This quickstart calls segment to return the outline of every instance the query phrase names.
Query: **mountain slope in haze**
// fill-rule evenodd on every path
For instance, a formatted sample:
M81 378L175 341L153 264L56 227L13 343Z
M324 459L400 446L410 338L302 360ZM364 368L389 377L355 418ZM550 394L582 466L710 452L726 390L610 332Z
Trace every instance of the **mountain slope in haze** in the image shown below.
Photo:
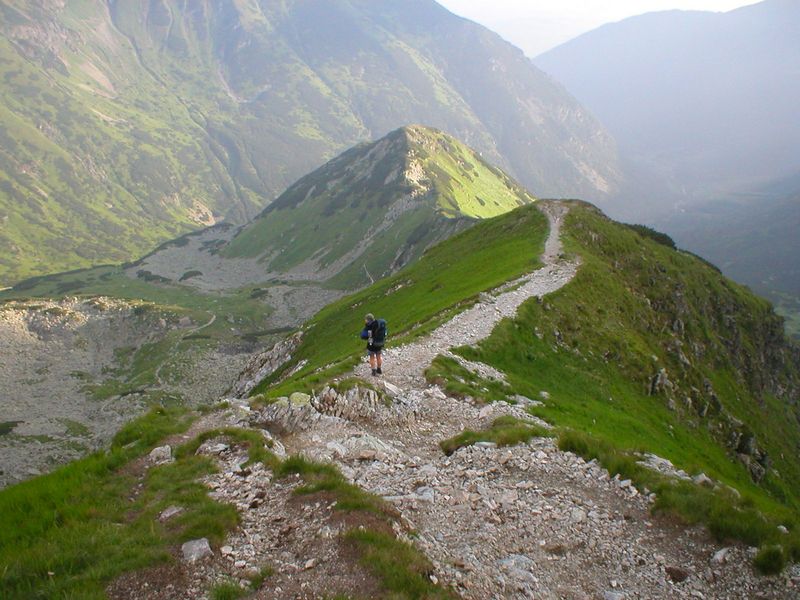
M536 64L559 80L607 126L619 144L620 152L672 186L673 196L683 202L749 190L796 173L800 167L796 149L800 144L800 122L796 114L796 100L800 95L800 4L792 0L768 0L725 13L669 11L643 15L600 27L535 58ZM640 211L657 207L643 207L647 200L638 199Z
M793 336L800 336L800 235L800 191L788 195L776 190L767 190L762 194L754 197L736 198L701 204L666 221L664 225L681 246L690 248L717 264L728 276L749 286L758 293L770 299L787 321L787 329Z
M483 27L456 17L431 0L405 2L342 0L327 2L144 1L2 0L0 7L0 140L0 283L8 283L28 275L129 258L184 231L224 219L242 224L290 183L359 140L377 138L407 123L421 122L451 132L541 194L602 196L615 188L618 178L613 144L600 125L563 90L532 66L522 53Z
M417 260L428 247L479 221L536 201L534 197L497 168L488 164L474 151L443 132L419 126L398 129L378 141L354 147L295 183L259 216L241 228L222 224L172 240L136 262L30 278L0 297L54 297L97 294L208 309L222 296L232 303L262 303L274 310L267 328L278 329L296 325L347 290L363 287ZM236 311L230 317L241 321Z

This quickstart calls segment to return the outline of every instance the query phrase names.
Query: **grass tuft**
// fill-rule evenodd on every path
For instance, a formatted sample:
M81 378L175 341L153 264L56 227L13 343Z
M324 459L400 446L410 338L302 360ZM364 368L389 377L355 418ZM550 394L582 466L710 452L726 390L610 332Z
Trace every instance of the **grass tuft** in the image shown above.
M409 544L400 540L389 534L372 530L352 530L346 534L346 539L354 543L362 554L361 561L368 569L381 579L385 588L389 593L387 597L399 600L416 600L455 599L452 593L433 584L430 579L433 567L429 560Z
M527 442L534 437L551 437L555 434L540 426L509 416L504 416L496 419L488 429L480 431L465 430L456 436L440 442L440 448L449 456L460 448L480 442L492 442L500 446L510 446Z
M769 545L761 548L754 559L754 565L759 572L765 575L774 575L780 573L785 567L787 563L786 555L782 547L778 545Z
M212 587L209 594L210 600L237 600L247 595L247 591L237 584L229 581L219 583Z

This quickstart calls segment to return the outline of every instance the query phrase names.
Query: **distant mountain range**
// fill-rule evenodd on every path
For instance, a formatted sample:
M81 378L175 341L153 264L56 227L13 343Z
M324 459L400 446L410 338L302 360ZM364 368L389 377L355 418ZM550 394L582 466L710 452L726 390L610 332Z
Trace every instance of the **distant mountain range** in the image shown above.
M800 120L797 116L797 100L800 96L800 4L794 0L769 0L725 13L672 11L646 14L603 26L535 58L535 63L560 81L608 127L632 170L639 172L639 187L615 207L622 214L663 212L676 204L685 205L698 201L756 189L800 172ZM653 183L667 187L666 193L653 190Z
M620 160L627 179L617 195L599 204L616 218L647 223L668 232L681 245L714 261L730 276L768 296L790 320L790 331L800 336L800 249L797 225L800 221L800 122L796 107L800 94L800 4L794 0L769 0L726 13L668 11L648 14L603 26L535 58L535 63L558 79L607 126L619 144Z
M409 123L423 123L455 134L538 194L601 198L615 190L620 179L613 142L603 128L564 89L535 68L521 52L481 26L455 16L431 0L392 2L388 0L269 1L85 0L0 0L0 286L30 275L134 257L183 232L222 220L240 224L259 212L289 184L357 142L374 139Z

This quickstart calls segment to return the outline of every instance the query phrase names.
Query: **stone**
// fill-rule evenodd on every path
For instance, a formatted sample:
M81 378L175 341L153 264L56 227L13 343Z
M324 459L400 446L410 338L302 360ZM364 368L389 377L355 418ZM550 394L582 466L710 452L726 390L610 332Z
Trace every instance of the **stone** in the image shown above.
M402 390L398 387L394 385L389 382L384 380L383 385L384 389L389 396L393 398L396 398L402 394Z
M543 400L549 400L550 398L551 397L549 392L543 390L539 392L539 397Z
M623 593L614 591L606 591L603 595L603 600L625 600L625 596Z
M213 556L213 553L211 549L207 538L202 538L189 541L183 544L181 548L184 559L188 562L193 563L209 556Z
M491 404L484 406L479 412L479 418L483 419L488 417L492 414L494 410L493 406Z
M304 569L307 570L313 569L318 563L318 561L315 557L311 559L307 560L304 565Z
M237 560L233 563L235 567L241 569L245 568L247 566L247 562L244 560Z
M686 570L682 568L674 566L666 566L665 570L667 574L672 581L676 583L680 583L686 581L689 577L690 573Z
M727 548L723 548L715 553L710 561L712 565L721 565L727 562L727 558L731 548L725 547Z
M210 445L205 448L206 451L211 454L221 454L229 449L229 445L222 443L218 443L216 444Z
M157 464L161 464L173 461L171 448L168 444L164 446L156 447L150 452L149 457L151 461Z
M697 485L710 488L714 486L714 481L710 478L704 473L701 473L692 478L692 481Z
M777 528L780 533L784 535L788 535L789 534L789 530L783 525L779 525Z
M227 545L220 547L220 553L224 556L228 556L233 554L233 550L232 546L228 545Z
M570 521L574 524L581 523L585 521L587 517L587 515L585 511L579 508L574 508L571 513L570 517Z
M433 488L426 486L421 486L415 490L415 498L421 501L433 503L435 499L435 492Z
M333 441L326 443L326 448L333 452L334 457L339 458L344 458L347 454L347 449L340 443Z
M293 392L289 397L289 401L292 407L300 407L309 406L312 397L308 394L300 392Z
M163 523L180 513L183 512L184 508L179 506L171 506L166 509L159 514L158 520Z

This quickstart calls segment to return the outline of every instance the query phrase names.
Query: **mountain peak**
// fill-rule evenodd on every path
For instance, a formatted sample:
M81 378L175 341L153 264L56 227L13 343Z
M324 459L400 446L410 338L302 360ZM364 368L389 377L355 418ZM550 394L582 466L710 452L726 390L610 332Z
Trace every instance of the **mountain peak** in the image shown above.
M493 217L534 201L534 197L503 172L484 161L478 153L444 132L420 125L411 125L393 131L377 141L361 144L340 155L294 184L233 239L223 253L227 258L258 257L267 264L270 271L285 272L310 269L330 277L348 271L342 282L346 287L363 282L364 272L360 266L352 273L354 261L377 251L381 259L373 260L374 275L381 275L405 265L433 243L468 225L474 219Z

